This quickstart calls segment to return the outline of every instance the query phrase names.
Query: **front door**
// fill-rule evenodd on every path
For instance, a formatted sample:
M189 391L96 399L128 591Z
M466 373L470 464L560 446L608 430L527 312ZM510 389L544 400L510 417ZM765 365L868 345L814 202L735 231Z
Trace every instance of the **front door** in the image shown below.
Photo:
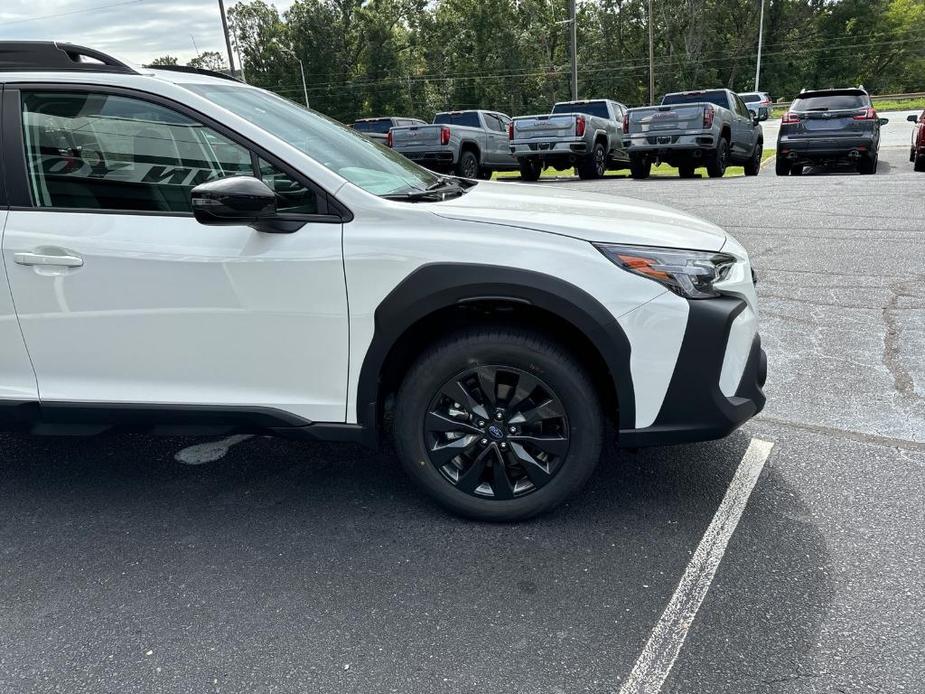
M78 89L21 91L22 137L32 206L10 211L2 243L3 259L25 342L36 373L41 402L268 407L315 421L344 421L347 369L347 306L341 247L342 226L316 215L322 195L306 181L301 182L218 131L165 104L116 93L83 92ZM191 214L190 189L199 182L229 175L257 175L278 191L280 208L305 217L305 225L293 234L266 234L245 226L211 227L198 224Z

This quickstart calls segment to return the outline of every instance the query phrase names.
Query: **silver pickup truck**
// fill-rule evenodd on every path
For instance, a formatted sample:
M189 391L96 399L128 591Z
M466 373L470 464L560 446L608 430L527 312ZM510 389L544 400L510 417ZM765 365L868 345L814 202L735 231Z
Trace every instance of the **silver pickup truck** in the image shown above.
M600 178L607 170L624 169L630 165L621 137L621 128L627 107L617 102L605 99L556 103L550 114L517 117L513 119L510 134L510 150L517 159L522 179L536 181L545 167L550 166L560 171L574 166L582 179Z
M763 149L763 134L759 121L768 118L753 115L739 96L727 88L666 94L659 106L635 108L629 110L623 124L623 143L629 152L631 173L634 178L647 178L653 163L665 163L678 168L680 177L691 179L697 166L705 166L710 177L723 177L729 164L744 165L746 175L757 175L760 169Z
M498 112L479 110L469 110L437 113L432 124L390 128L387 141L388 145L408 158L436 171L451 171L464 178L489 178L495 170L517 170L517 163L511 154L508 143L508 125L511 120L509 116Z

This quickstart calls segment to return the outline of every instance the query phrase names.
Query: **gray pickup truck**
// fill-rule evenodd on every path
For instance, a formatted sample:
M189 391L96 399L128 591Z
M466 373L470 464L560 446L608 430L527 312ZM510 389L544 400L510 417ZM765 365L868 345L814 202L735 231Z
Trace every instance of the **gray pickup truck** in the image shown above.
M659 106L635 108L629 110L623 124L623 143L629 152L631 173L634 178L647 178L653 163L665 163L678 168L680 177L691 179L697 166L705 166L710 177L723 177L729 164L744 165L746 175L757 175L760 169L763 149L763 134L759 121L767 119L753 115L739 96L727 89L667 93Z
M351 127L355 130L362 133L368 138L378 142L382 144L386 144L389 130L393 127L412 125L425 125L425 121L416 118L398 117L375 117L369 118L359 119L353 123Z
M432 124L390 128L387 144L408 158L436 171L451 171L464 178L490 178L493 172L499 170L517 170L517 162L511 155L508 143L508 125L511 120L509 116L493 111L468 110L437 113Z
M517 117L513 119L510 134L510 150L517 159L522 179L536 181L545 167L550 166L560 171L574 166L582 179L600 178L608 170L625 169L630 165L621 137L621 129L626 109L625 105L606 99L556 103L550 114Z

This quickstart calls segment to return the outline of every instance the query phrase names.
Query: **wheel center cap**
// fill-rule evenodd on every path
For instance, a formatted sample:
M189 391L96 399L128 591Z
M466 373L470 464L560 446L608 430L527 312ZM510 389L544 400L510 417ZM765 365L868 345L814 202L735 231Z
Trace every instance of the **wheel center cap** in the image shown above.
M500 440L504 438L504 430L500 425L492 424L487 428L487 432L490 437L495 440Z

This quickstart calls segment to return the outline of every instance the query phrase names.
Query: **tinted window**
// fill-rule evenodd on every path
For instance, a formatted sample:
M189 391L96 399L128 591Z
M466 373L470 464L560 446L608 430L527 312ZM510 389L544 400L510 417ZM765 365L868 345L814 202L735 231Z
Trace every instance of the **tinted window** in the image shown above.
M607 119L611 118L605 101L593 101L592 102L568 104L556 104L553 109L552 114L580 113Z
M488 129L498 131L502 131L505 129L502 124L499 118L493 115L489 114L484 114L483 116Z
M386 134L392 126L392 123L390 119L378 119L380 120L364 121L359 121L353 124L353 128L360 132L375 133Z
M760 94L751 93L745 94L739 95L745 103L751 103L758 102L762 100L762 96Z
M841 93L843 94L803 95L795 99L791 107L791 111L836 110L845 110L865 108L869 105L869 98L864 93Z
M113 95L52 92L48 93L24 93L22 102L24 138L29 176L34 204L39 207L77 208L157 212L191 212L190 189L199 183L228 176L253 173L249 151L186 116L150 102Z
M727 109L731 108L725 91L715 90L705 92L686 94L670 94L663 96L662 105L688 104L695 103L710 103Z
M480 128L481 124L479 118L478 113L473 111L468 112L454 113L438 113L434 119L434 124L440 124L464 126Z

